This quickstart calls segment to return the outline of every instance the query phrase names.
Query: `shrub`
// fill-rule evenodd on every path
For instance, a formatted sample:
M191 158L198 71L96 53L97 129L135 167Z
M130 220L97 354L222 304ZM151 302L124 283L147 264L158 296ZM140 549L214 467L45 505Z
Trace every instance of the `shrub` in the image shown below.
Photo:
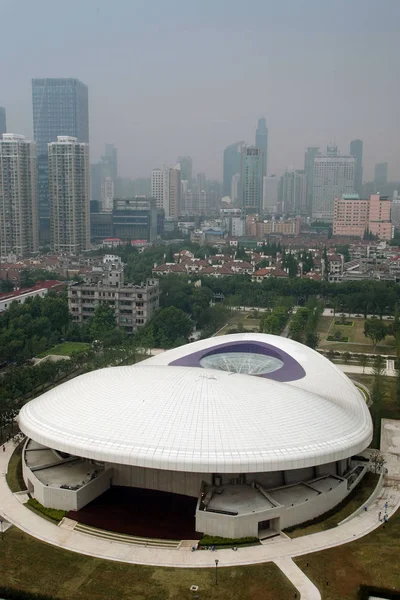
M58 522L62 520L66 515L67 511L49 508L45 507L34 498L29 498L26 504L27 504L36 511L41 513L51 519Z
M217 536L204 535L199 541L199 546L237 546L247 544L259 544L259 539L255 537L231 538L225 538Z
M340 337L339 339L331 335L330 334L327 338L328 341L344 342L348 342L349 341L349 337Z

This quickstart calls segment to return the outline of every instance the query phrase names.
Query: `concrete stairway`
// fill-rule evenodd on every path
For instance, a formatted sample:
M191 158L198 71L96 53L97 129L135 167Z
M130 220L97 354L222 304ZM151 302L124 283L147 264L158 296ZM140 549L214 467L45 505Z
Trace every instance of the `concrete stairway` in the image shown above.
M111 541L126 543L139 546L175 549L179 548L181 541L137 537L124 534L117 533L96 528L79 523L74 526L74 531L97 537Z

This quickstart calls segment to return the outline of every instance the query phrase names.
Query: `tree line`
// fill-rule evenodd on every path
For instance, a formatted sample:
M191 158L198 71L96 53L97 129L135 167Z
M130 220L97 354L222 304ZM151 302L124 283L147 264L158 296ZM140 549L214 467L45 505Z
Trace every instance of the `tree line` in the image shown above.
M141 352L128 339L118 347L104 347L96 345L85 351L72 354L68 359L61 359L56 361L44 360L34 366L30 365L17 366L2 373L0 391L0 442L5 440L5 431L12 433L14 419L23 405L29 400L43 393L54 386L80 374L106 367L132 363L141 358Z
M385 314L393 314L397 305L400 305L400 287L393 282L371 281L332 283L298 278L294 279L287 279L271 277L260 283L251 281L250 276L234 276L217 278L209 277L199 277L204 285L214 293L223 294L228 304L232 306L274 307L277 297L291 297L295 305L305 306L310 297L316 297L324 301L325 306L331 307L334 312L343 312L361 315L365 317L370 313L379 317Z

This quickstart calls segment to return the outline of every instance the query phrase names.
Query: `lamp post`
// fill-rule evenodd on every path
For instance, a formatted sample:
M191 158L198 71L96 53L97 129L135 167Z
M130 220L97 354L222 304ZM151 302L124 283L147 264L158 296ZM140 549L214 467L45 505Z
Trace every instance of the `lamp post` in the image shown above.
M218 583L218 566L219 560L217 559L215 559L215 564L216 568L215 573L215 579L216 577L215 582L217 586Z

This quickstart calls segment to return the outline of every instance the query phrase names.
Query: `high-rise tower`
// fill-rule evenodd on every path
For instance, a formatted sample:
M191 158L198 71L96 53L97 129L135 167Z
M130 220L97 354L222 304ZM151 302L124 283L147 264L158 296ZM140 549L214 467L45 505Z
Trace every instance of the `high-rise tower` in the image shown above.
M167 217L178 219L181 209L181 173L179 168L154 169L151 174L151 195L156 201L156 205L158 209L164 209L166 218Z
M48 144L57 141L57 136L69 136L77 138L78 142L89 143L88 96L88 87L77 79L61 78L32 79L33 127L37 150L38 182L38 198L40 231L43 242L48 241L50 218L50 212L48 178Z
M185 180L189 182L189 188L191 187L193 176L193 167L192 158L189 156L179 156L176 162L180 164L181 180Z
M6 124L6 110L4 107L0 107L0 140L3 133L6 133L7 129Z
M374 171L374 178L375 190L380 193L380 188L387 185L388 169L388 163L384 162L385 163L376 163Z
M306 205L306 179L304 170L289 170L284 173L280 179L279 192L280 211L284 213L289 213L297 215L306 214L307 210Z
M240 186L242 210L244 215L253 213L262 214L262 201L263 199L262 192L264 172L264 158L262 150L253 146L243 148L241 156L241 181Z
M38 230L36 176L36 149L34 143L26 140L23 135L9 134L3 134L0 144L0 256L6 256L12 253L19 255L25 255L38 250Z
M308 213L311 214L313 201L313 189L314 167L314 161L315 157L319 155L319 147L307 147L305 154L304 167L306 182L306 205Z
M263 155L263 161L264 165L263 168L264 174L266 177L268 173L267 169L268 163L268 130L266 124L266 119L261 117L258 121L258 125L256 131L255 142L255 146L262 151Z
M56 142L52 142L48 146L49 175L50 217L51 244L53 251L77 254L90 248L90 209L89 186L90 176L89 145L85 143L79 143L76 138L69 136L58 136Z
M363 160L363 143L361 140L357 139L350 142L350 155L355 157L355 183L354 185L355 191L361 198L363 193L363 168L362 164Z
M355 171L355 165L356 159L352 156L339 155L338 151L336 146L328 146L325 154L317 155L314 160L313 187L313 194L312 217L316 219L332 223L334 215L334 199L343 195L354 193Z
M241 141L233 144L227 147L224 152L223 167L223 195L231 197L232 182L232 178L236 173L240 173L241 157L241 152L245 142Z

